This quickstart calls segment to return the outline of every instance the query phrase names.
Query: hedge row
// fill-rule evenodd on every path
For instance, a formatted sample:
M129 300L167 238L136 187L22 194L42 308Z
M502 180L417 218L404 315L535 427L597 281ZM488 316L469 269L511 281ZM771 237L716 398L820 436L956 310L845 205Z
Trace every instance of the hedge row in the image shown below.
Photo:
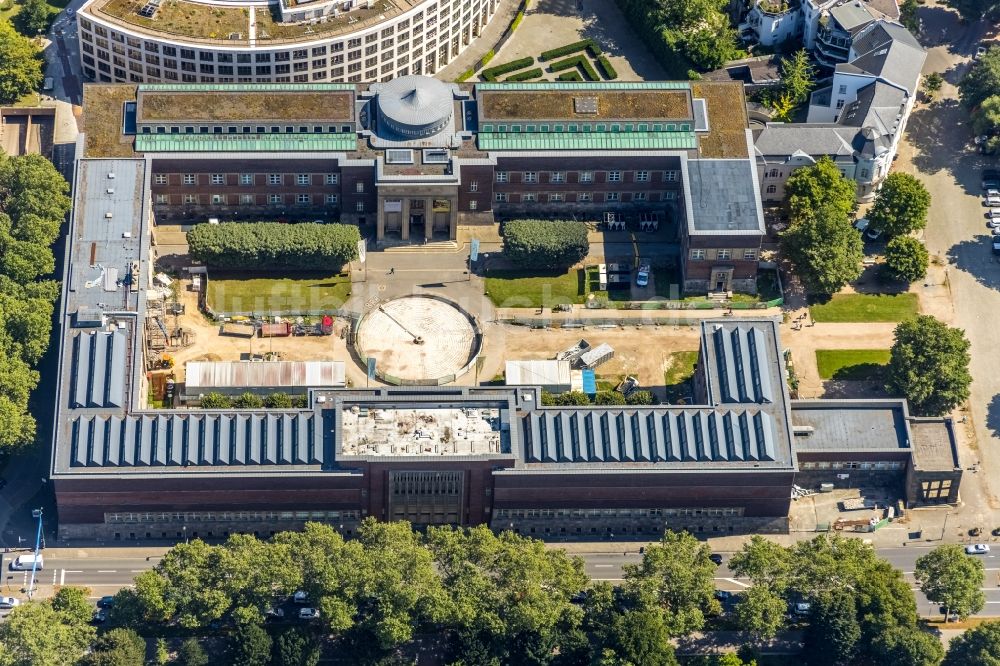
M510 26L510 31L513 32L517 28L524 18L525 14L523 10L518 12Z
M524 81L542 77L543 73L542 69L538 68L535 68L518 73L504 79L505 81L510 82Z
M506 221L501 228L504 256L516 266L537 269L542 268L559 269L571 266L584 258L589 250L587 228L584 222L573 220L548 220L527 219Z
M529 56L524 58L518 59L507 63L483 70L481 76L489 82L495 82L500 75L519 70L534 64L534 58Z
M553 72L579 67L583 70L585 78L589 81L599 81L600 77L594 69L585 55L579 55L555 62L550 65L549 69Z
M609 60L605 55L602 54L596 58L597 63L603 74L606 80L612 80L617 79L618 75L615 69Z
M199 224L186 234L191 256L202 263L218 268L247 269L338 270L346 263L356 258L360 235L357 227L352 225L311 223L287 224L266 222L252 223Z
M592 39L587 39L542 52L538 60L545 61L586 50L592 56L596 58L602 54L602 48Z
M458 83L464 82L471 78L475 75L475 69L469 69L464 72L458 77L456 78L455 82Z
M558 75L557 80L560 81L570 81L579 82L583 81L583 77L576 69Z

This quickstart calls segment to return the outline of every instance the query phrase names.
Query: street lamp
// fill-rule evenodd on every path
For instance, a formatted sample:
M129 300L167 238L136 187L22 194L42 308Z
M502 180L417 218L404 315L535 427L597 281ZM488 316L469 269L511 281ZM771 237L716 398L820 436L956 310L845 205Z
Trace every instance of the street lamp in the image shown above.
M182 528L184 539L185 544L187 544L188 540L186 535L187 527L185 524Z
M39 508L32 510L32 517L38 519L38 525L36 537L36 543L34 551L30 581L27 592L28 599L30 600L34 592L35 579L38 565L42 531L42 523L43 509Z

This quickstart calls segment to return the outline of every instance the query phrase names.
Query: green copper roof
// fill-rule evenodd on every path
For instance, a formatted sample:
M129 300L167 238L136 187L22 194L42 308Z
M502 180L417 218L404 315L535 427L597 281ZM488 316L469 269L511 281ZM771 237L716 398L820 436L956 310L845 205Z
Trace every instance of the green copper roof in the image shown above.
M496 150L687 150L697 148L697 139L694 132L630 132L626 133L479 133L477 137L478 148L485 151Z
M605 90L685 90L690 88L690 82L684 81L634 81L632 82L602 82L598 83L580 82L517 82L475 83L475 89L483 91L503 91L546 90L560 91L569 90L588 90L592 91Z
M355 85L346 83L270 83L236 84L177 83L144 83L138 85L138 92L325 92L343 90L356 90Z
M320 151L351 151L357 148L357 139L355 134L294 134L230 135L141 134L136 136L135 150L139 152L305 152Z

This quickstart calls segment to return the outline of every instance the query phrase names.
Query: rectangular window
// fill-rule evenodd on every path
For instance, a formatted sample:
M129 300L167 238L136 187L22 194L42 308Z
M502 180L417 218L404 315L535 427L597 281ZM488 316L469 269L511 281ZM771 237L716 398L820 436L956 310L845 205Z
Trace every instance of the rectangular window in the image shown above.
M638 202L643 202L647 200L647 192L636 192L632 194L632 200Z
M550 183L566 183L566 172L552 172L550 175Z
M577 202L592 202L592 194L589 192L581 192L577 194Z
M155 201L158 204L169 204L169 195L165 194L157 194Z
M509 198L508 193L504 192L495 192L495 199L497 202L504 203L508 202Z
M301 205L305 204L309 204L311 201L311 196L305 193L301 193L296 195L296 203Z
M605 195L605 202L616 202L620 201L620 193L616 192L606 192Z
M532 202L536 202L536 195L533 193L525 193L521 195L521 203Z
M704 260L706 255L705 250L703 249L692 249L690 255L691 260Z
M356 211L360 213L365 211L364 210L364 202L359 200L356 204Z
M469 184L469 192L478 192L478 181L470 181Z
M338 194L328 194L324 197L327 204L338 204Z
M649 182L649 171L635 171L635 182Z
M665 182L676 182L678 179L678 171L674 170L664 171L664 178L663 178Z
M196 185L196 174L183 174L183 185Z
M240 176L240 185L248 186L249 185L253 185L254 179L253 174L249 173L241 173Z
M727 260L731 258L731 249L718 249L717 252L717 259L722 260Z
M840 85L839 87L838 94L843 95L847 94L847 86L845 85Z
M469 211L473 211L477 210L478 205L478 201L474 199L469 202Z
M496 183L508 183L508 173L505 171L499 171L495 173L496 177Z
M579 183L593 183L593 171L582 171L579 175Z
M278 194L268 194L268 204L278 204L282 203L282 195Z
M548 202L562 202L564 199L564 195L561 193L550 193L548 196Z
M757 249L745 249L743 255L743 259L747 261L753 261L757 259Z
M225 185L225 174L211 174L211 185Z
M299 186L307 186L311 184L311 179L310 174L296 174L296 184Z
M364 182L362 181L357 181L356 184L356 192L359 193L363 193L364 191Z
M167 174L154 174L154 184L159 185L167 185Z
M211 197L211 203L215 205L220 205L226 203L226 199L224 195L217 194L213 194Z
M327 185L334 185L338 184L339 178L339 174L333 173L331 174L325 174L324 179L324 183Z
M184 204L197 204L197 196L192 194L185 194L184 197Z
M527 183L537 183L537 179L538 177L536 172L523 172L522 182Z
M239 200L241 205L254 205L255 199L253 194L241 194Z
M608 171L607 178L608 182L621 182L622 178L622 175L620 171Z
M282 185L282 174L268 174L268 185Z

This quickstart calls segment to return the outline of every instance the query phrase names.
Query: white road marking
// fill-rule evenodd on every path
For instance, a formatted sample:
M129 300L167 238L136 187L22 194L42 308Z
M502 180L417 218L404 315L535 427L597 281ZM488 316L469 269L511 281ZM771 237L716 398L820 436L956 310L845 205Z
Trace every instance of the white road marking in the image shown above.
M140 573L148 570L144 569L140 569L138 570L130 570L130 573Z
M65 579L66 571L67 570L63 569L59 571L61 571L60 580L60 585L64 585L65 583Z
M97 573L117 573L117 571L115 570L97 570Z
M66 573L83 573L83 571L81 570L65 570Z
M595 568L611 568L615 565L609 564L596 564L592 565Z
M738 585L742 587L747 588L751 586L747 584L739 581L733 578L724 578L720 580L723 580Z

